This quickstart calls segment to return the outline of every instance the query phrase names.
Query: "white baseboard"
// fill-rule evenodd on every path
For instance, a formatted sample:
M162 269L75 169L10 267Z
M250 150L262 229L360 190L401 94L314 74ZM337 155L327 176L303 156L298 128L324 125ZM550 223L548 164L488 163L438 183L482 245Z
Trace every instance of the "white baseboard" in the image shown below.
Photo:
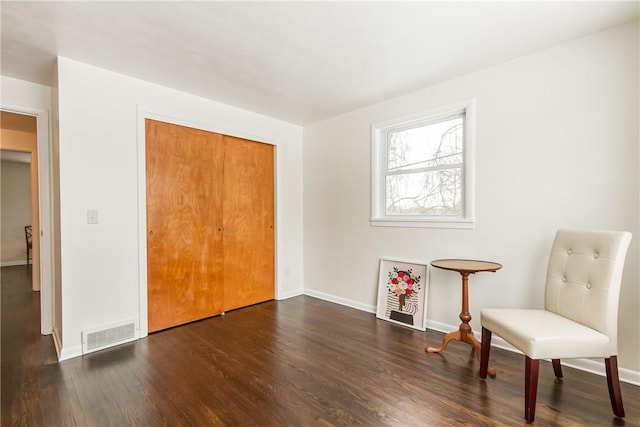
M579 359L562 359L562 364L573 368L606 377L605 366L603 360ZM640 372L624 368L618 367L620 381L638 386L640 386Z
M304 294L307 295L330 302L336 303L345 306L357 309L363 311L371 313L376 313L376 307L374 306L363 304L356 301L338 297L328 294L321 292L308 289L304 289Z
M56 327L54 327L52 333L55 347L59 362L83 355L82 354L82 347L81 345L68 348L63 348L62 343L60 338L60 334Z
M79 345L67 348L62 348L59 353L59 361L62 361L77 357L82 356L82 346L80 345Z
M279 293L275 300L283 300L302 295L304 294L304 292L302 288L300 288L295 290L280 294Z
M562 359L562 365L598 375L605 377L606 375L604 364L604 360L578 359ZM306 289L304 294L314 297L346 306L370 313L376 313L376 307L362 304L357 302L321 292ZM620 381L638 386L640 386L640 372L624 368L619 368L619 377ZM445 333L456 331L458 326L451 325L436 321L427 319L426 324L427 329ZM492 346L514 352L522 353L498 336L492 338ZM481 333L474 330L474 334L479 341L481 340Z

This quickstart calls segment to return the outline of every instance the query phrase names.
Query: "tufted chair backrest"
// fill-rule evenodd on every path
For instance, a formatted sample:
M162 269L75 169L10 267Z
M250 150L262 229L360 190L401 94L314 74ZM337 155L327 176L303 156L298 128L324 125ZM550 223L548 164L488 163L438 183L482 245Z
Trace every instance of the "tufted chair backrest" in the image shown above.
M631 232L589 230L558 230L553 243L548 266L545 294L545 309L578 322L609 336L612 347L612 354L617 353L617 328L620 285L626 253L631 239Z

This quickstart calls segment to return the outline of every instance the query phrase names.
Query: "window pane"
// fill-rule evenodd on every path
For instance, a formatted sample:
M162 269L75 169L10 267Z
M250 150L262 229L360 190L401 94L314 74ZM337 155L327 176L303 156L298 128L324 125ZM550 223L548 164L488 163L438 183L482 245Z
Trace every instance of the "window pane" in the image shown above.
M463 164L463 116L436 123L405 130L389 132L387 144L387 172L393 172L435 167L444 165Z
M440 215L445 216L462 215L462 167L448 169L386 176L386 215Z

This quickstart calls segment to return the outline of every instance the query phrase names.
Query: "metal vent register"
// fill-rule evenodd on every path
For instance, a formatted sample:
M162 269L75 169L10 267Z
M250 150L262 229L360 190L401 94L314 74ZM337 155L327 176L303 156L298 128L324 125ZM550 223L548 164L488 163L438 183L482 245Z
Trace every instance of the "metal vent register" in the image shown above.
M82 341L83 353L84 354L117 345L137 339L137 329L135 321L125 323L119 324L107 327L97 328L83 331L82 335L83 339Z

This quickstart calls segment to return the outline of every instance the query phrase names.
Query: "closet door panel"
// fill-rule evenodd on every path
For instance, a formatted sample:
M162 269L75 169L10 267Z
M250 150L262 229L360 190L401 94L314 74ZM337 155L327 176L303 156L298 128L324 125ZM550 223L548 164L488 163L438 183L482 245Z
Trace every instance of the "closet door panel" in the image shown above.
M274 146L270 145L228 136L224 136L225 143L224 188L223 214L224 222L224 311L274 299L275 294L274 209Z
M147 286L148 302L148 331L152 332L219 314L223 311L222 189L224 158L224 144L223 135L147 119L146 126Z

